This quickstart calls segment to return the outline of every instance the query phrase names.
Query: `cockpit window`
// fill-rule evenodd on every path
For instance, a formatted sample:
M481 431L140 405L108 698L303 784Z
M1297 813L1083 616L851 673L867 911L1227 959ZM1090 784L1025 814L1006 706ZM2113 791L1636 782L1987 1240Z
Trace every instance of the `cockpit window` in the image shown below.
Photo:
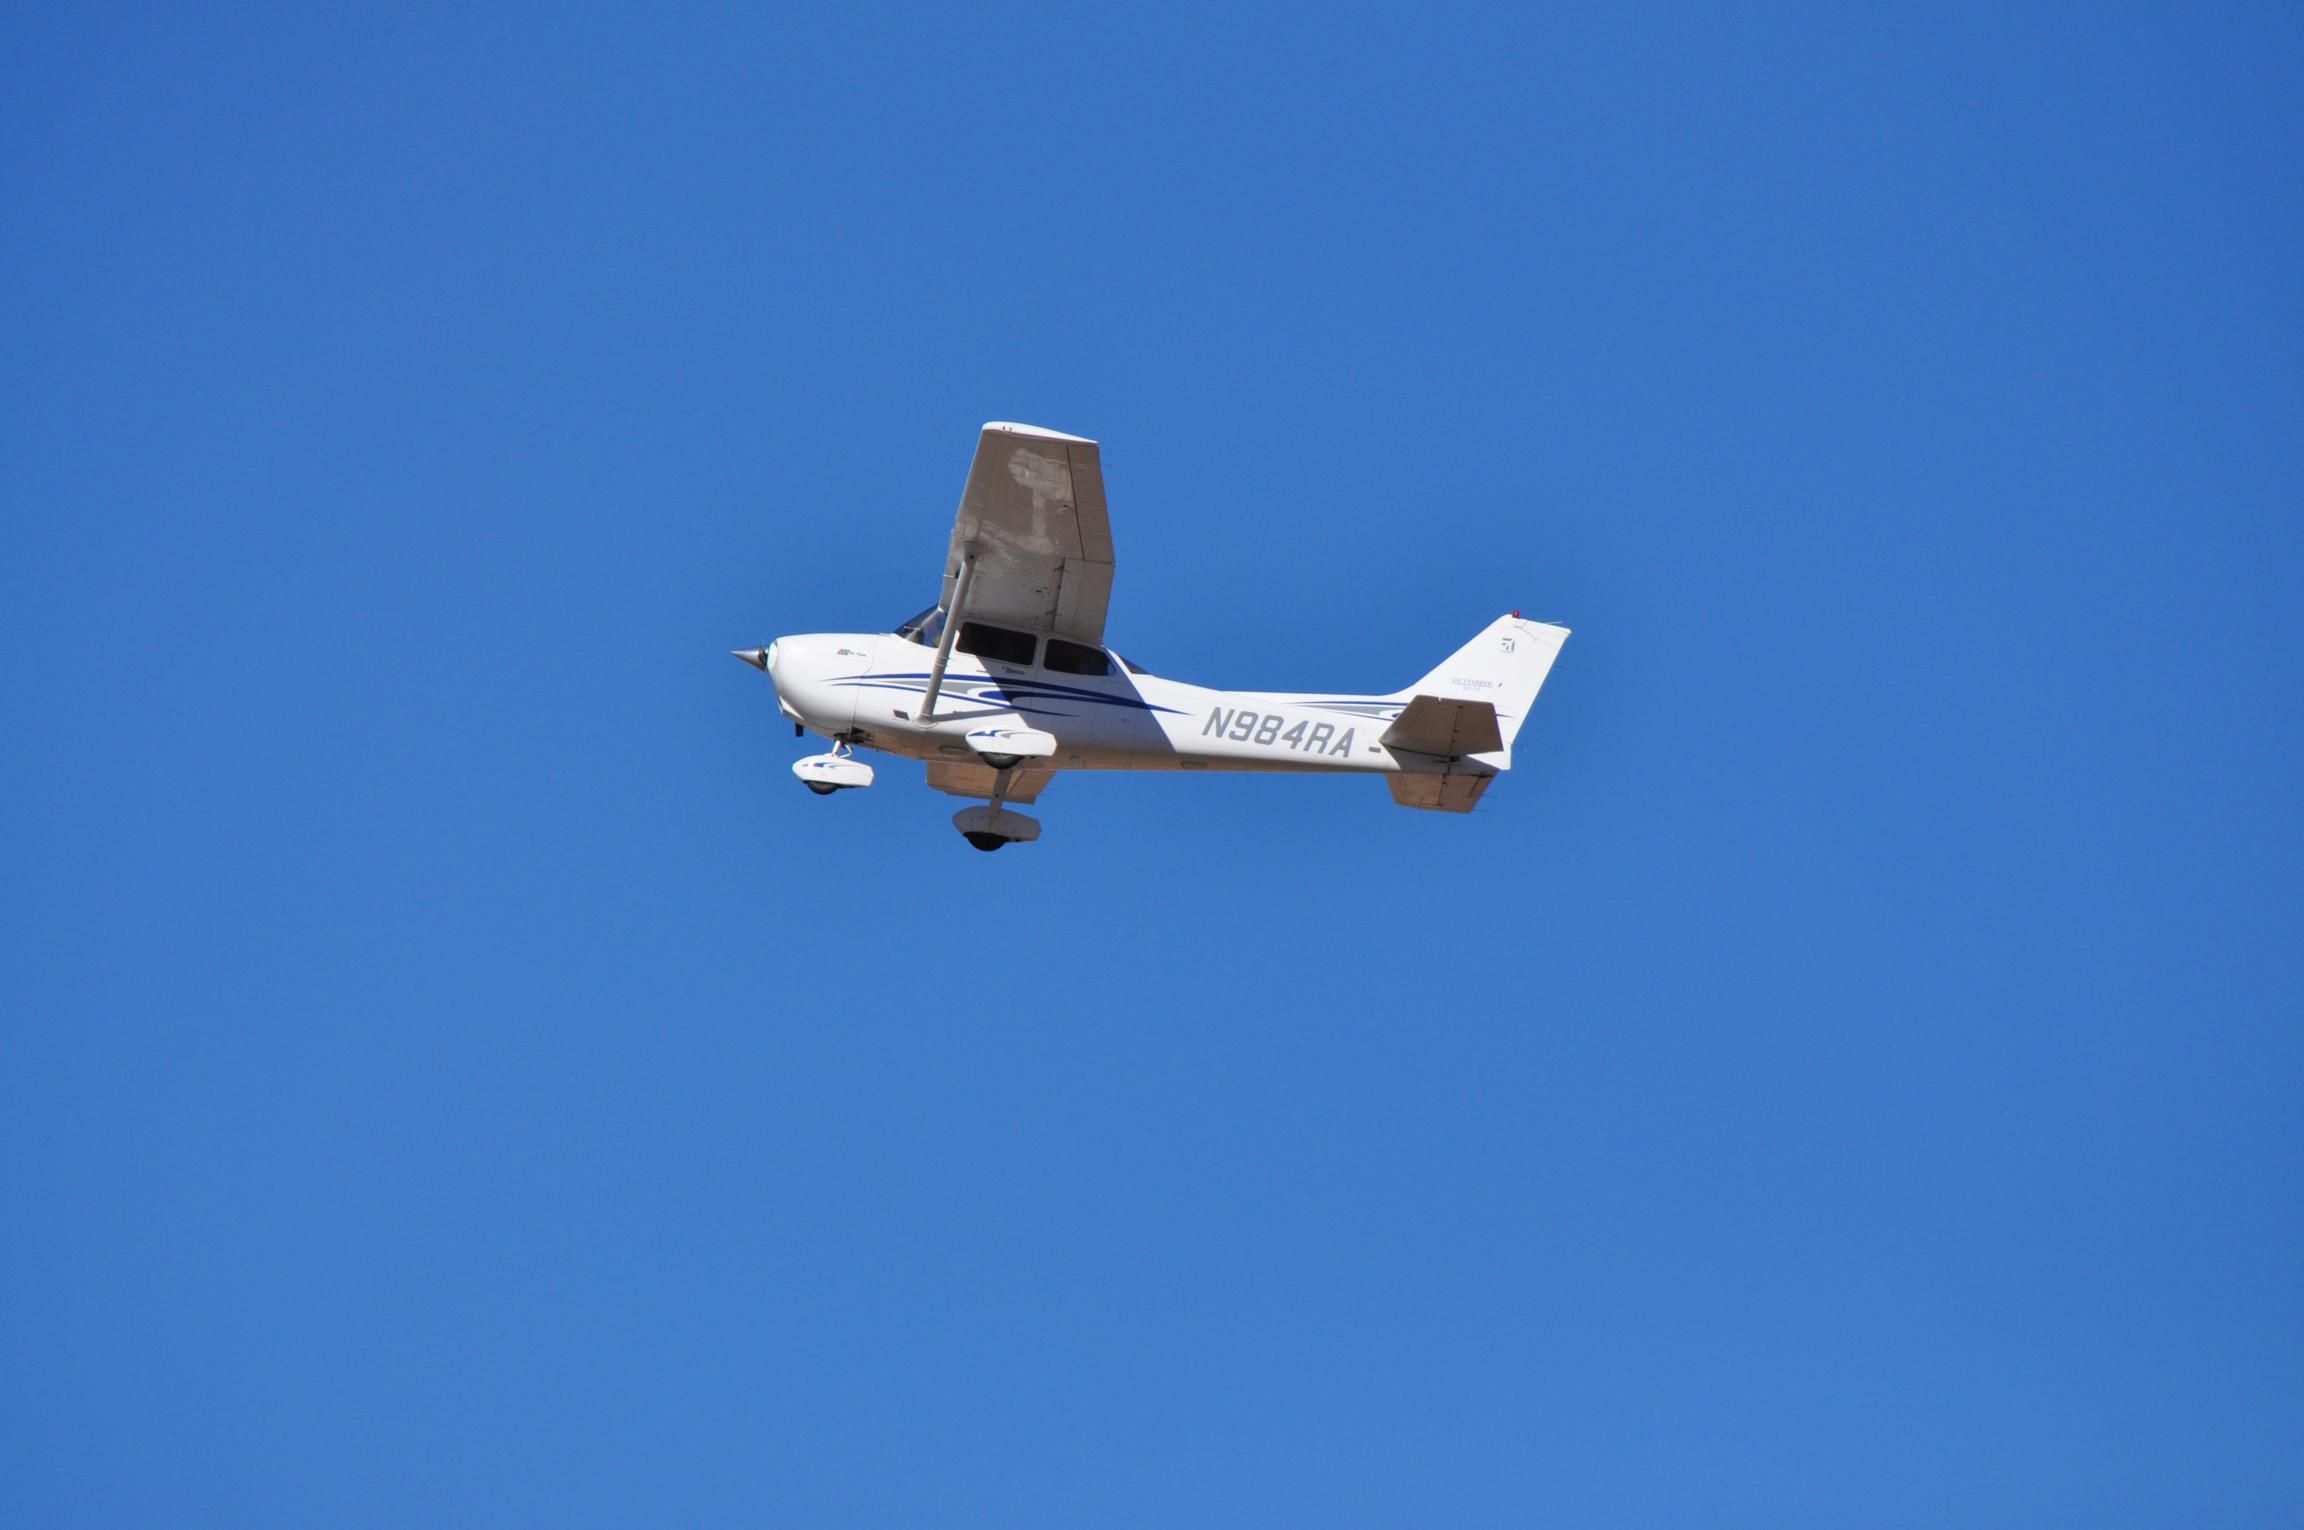
M1111 673L1111 662L1102 650L1062 639L1052 637L1047 641L1043 658L1043 667L1051 672L1088 676L1103 676Z
M896 629L896 635L916 643L932 647L939 642L945 622L945 614L940 607L931 607L908 620Z
M963 622L956 646L962 652L988 659L1018 665L1031 665L1037 641L1031 634L974 622Z

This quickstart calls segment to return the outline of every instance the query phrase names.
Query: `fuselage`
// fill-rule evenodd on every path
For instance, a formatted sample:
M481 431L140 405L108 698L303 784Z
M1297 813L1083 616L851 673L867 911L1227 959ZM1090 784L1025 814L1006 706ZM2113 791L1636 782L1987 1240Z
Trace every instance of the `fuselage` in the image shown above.
M1106 649L1016 633L977 646L1004 649L1010 656L952 651L930 719L920 715L933 670L935 648L902 633L783 636L767 650L765 666L775 681L781 711L796 724L836 740L924 760L970 761L977 757L964 738L969 731L998 725L1039 730L1058 741L1048 766L1062 770L1252 770L1386 772L1439 770L1443 762L1390 749L1380 739L1406 703L1407 696L1214 690L1143 673ZM1474 765L1502 768L1503 758Z

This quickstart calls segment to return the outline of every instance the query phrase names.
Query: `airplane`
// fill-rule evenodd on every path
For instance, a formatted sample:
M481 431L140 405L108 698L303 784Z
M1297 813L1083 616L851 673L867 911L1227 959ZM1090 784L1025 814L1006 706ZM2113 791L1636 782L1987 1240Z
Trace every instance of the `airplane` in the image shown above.
M952 819L969 845L986 852L1040 838L1040 824L1009 804L1033 804L1058 770L1270 771L1381 774L1402 806L1468 814L1497 775L1510 768L1512 744L1568 636L1565 626L1501 616L1411 687L1379 695L1215 690L1155 676L1103 644L1114 559L1097 441L1029 425L995 421L982 427L949 545L938 602L889 632L794 634L734 655L773 678L779 710L802 738L812 731L833 741L832 751L796 761L793 773L818 795L871 786L876 774L854 751L869 749L924 761L930 788L980 802Z

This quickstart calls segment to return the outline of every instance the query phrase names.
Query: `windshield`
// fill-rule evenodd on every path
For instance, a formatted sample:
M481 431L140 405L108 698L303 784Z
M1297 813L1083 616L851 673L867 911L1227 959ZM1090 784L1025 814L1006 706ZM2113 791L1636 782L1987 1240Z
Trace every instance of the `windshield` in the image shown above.
M917 614L895 629L896 635L924 646L935 646L940 639L945 621L945 615L939 607L932 607Z

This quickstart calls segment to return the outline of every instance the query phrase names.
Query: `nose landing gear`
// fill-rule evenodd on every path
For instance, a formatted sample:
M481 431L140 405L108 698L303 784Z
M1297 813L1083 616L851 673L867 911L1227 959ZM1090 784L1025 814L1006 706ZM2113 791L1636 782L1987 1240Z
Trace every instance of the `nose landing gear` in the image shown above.
M829 795L839 790L869 787L874 781L874 772L871 766L853 758L846 743L837 741L832 752L808 757L795 762L792 768L795 775L810 791L819 795Z

